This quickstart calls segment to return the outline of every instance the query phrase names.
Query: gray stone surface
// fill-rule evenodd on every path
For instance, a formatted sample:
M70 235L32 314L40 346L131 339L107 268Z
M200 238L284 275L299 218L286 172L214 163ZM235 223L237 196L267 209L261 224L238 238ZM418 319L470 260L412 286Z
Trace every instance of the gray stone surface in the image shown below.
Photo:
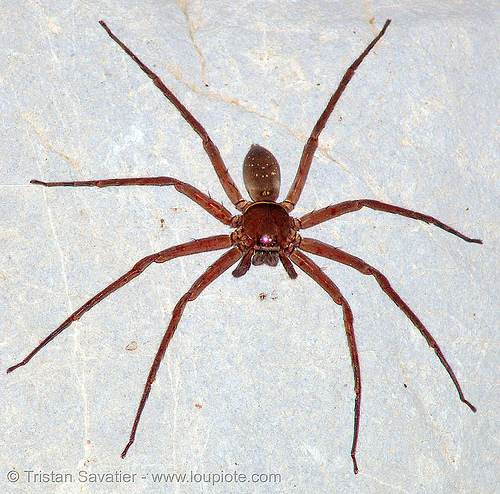
M1 36L0 292L1 369L19 361L73 311L144 256L179 243L229 230L171 188L47 189L28 184L30 179L67 180L168 175L187 181L230 206L196 135L139 69L116 47L97 22L102 18L153 69L207 128L242 190L241 162L252 142L268 147L281 163L284 188L291 184L305 140L343 73L389 17L394 20L383 39L361 66L325 129L296 215L350 198L373 198L431 214L472 236L484 238L484 246L468 244L431 226L381 213L360 211L304 232L360 256L380 269L433 333L478 412L474 414L460 402L451 381L417 330L370 278L325 260L317 261L346 294L354 313L364 390L358 456L360 474L353 475L350 457L354 397L352 371L340 309L305 275L290 281L283 269L255 268L238 281L227 272L187 308L155 382L134 443L125 461L121 459L151 362L177 299L218 255L206 254L153 267L67 329L25 367L1 378L2 492L122 492L491 493L498 490L498 303L499 23L497 2L342 2L335 1L175 2L90 2L2 3ZM155 483L154 473L214 473L280 473L282 482ZM97 474L118 472L137 474L133 482L79 482L78 471ZM33 473L71 473L72 483L36 481ZM10 469L22 473L17 483L6 480Z

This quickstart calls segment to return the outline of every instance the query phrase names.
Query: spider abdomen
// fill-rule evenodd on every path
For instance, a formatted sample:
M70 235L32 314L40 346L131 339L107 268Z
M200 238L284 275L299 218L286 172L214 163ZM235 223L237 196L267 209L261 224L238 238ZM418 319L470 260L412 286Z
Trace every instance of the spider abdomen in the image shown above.
M276 159L272 153L266 149L258 145L253 144L246 156L243 165L243 177L246 189L253 201L275 201L279 194L281 178L279 165Z

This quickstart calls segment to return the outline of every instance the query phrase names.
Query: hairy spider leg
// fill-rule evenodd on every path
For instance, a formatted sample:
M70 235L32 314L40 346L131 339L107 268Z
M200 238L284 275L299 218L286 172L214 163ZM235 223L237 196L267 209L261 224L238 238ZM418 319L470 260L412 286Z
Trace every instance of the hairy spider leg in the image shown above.
M123 286L139 275L149 266L153 263L162 263L180 257L200 253L230 248L233 244L229 235L220 235L196 240L175 246L145 257L135 264L134 267L104 289L88 301L67 318L64 322L43 340L25 359L13 366L7 369L7 374L20 367L25 365L44 347L74 322L80 319L84 313L88 311L109 295Z
M98 21L106 31L112 40L116 42L148 76L158 88L180 113L187 122L202 140L204 148L228 197L238 210L242 211L249 201L243 199L226 166L218 149L204 128L198 121L177 98L155 73L144 64L109 28L104 21Z
M133 178L111 179L85 181L45 182L31 179L30 183L40 185L47 187L59 187L63 186L80 187L90 187L131 186L139 185L154 186L174 186L177 191L185 195L196 203L217 219L226 225L231 226L233 214L219 203L198 189L191 185L171 177L149 177L145 178Z
M459 395L460 400L464 403L475 413L477 409L467 400L466 400L459 383L452 369L434 338L417 316L395 291L390 284L387 278L378 270L363 260L346 252L315 239L307 238L302 238L300 248L310 253L324 257L349 266L366 275L370 275L374 277L382 289L410 320L421 333L430 347L434 350L440 361L448 373L456 388Z
M359 432L359 427L361 400L361 377L358 353L356 345L352 311L347 301L342 294L339 289L327 275L322 271L320 267L301 251L297 249L290 255L290 259L303 271L315 281L330 295L334 302L342 307L344 322L351 358L354 375L355 403L354 412L354 430L351 454L355 474L359 473L356 458L356 450Z
M304 187L307 178L314 154L318 146L318 140L319 136L326 124L335 106L354 74L360 64L384 34L392 20L388 19L380 32L367 47L364 51L347 70L342 79L336 91L332 96L323 112L315 125L309 138L304 147L296 175L286 199L280 204L290 212L293 210L298 201Z
M300 218L299 221L302 229L306 229L347 213L357 211L364 207L370 208L374 210L386 212L422 221L436 226L468 242L482 244L482 240L468 237L451 227L431 216L375 200L364 199L352 200L325 207L307 214Z
M238 261L241 257L241 252L236 246L225 253L206 270L194 283L185 295L183 295L175 307L173 311L171 320L162 340L149 373L139 407L137 411L129 441L121 455L123 459L134 441L141 415L147 400L158 369L163 358L169 343L174 334L180 320L185 307L187 303L196 299L202 291L218 277Z

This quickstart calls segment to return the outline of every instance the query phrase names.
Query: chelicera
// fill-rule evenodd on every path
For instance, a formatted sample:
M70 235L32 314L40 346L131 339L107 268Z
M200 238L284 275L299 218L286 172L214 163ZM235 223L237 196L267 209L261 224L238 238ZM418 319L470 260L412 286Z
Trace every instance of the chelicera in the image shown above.
M168 327L164 335L149 373L128 442L121 456L124 458L134 441L140 418L161 362L188 302L195 300L204 289L230 267L238 263L232 274L236 277L242 276L254 265L283 266L290 278L297 278L296 266L319 284L342 309L344 322L354 373L355 402L354 409L354 430L351 453L355 473L357 473L356 450L359 428L361 397L361 376L353 324L353 315L348 302L335 284L306 253L317 255L349 266L364 274L373 276L383 290L419 330L448 373L462 402L475 412L476 408L465 398L457 379L434 338L415 314L394 290L385 276L379 271L361 259L316 239L301 237L298 232L364 207L410 218L434 225L468 242L481 244L481 240L467 237L455 229L428 215L370 199L350 200L314 211L297 219L290 216L303 190L320 135L341 95L360 64L384 34L391 21L387 20L381 31L348 69L313 129L304 147L296 176L286 197L282 202L277 202L280 186L280 168L274 156L261 146L252 145L244 161L243 170L244 182L252 201L243 198L230 175L217 148L203 127L154 73L126 46L115 36L104 22L99 21L107 33L140 67L181 114L200 138L226 194L240 214L234 215L221 204L191 185L170 177L136 178L65 182L42 182L34 179L30 182L48 187L69 186L94 186L99 187L137 185L172 186L196 203L226 226L233 228L233 232L191 241L169 248L143 258L127 272L96 295L71 315L36 347L25 359L8 369L8 373L26 364L46 345L75 321L106 297L139 275L153 263L162 263L178 257L218 250L228 250L202 274L176 304Z

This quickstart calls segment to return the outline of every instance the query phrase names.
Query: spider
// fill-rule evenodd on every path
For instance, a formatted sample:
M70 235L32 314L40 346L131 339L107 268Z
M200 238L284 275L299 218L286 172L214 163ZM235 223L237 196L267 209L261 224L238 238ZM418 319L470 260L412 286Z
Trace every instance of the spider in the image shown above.
M204 128L164 84L109 28L104 21L98 21L107 33L147 75L199 136L221 184L226 194L240 214L234 215L221 204L189 184L170 177L133 178L64 182L44 182L31 179L31 183L49 187L69 186L100 187L140 185L172 186L200 206L223 224L233 229L231 234L218 235L195 240L171 247L143 258L122 276L101 291L72 314L19 363L7 369L7 374L26 364L44 347L75 321L109 295L139 275L153 263L163 263L175 258L211 251L227 249L194 283L175 305L170 322L158 349L149 373L127 444L121 455L123 459L134 441L140 419L162 360L188 302L195 300L206 287L232 266L238 263L232 273L236 278L245 275L252 265L282 266L291 279L297 278L296 266L320 285L337 305L341 306L354 375L355 402L354 407L354 427L351 451L354 473L358 473L356 450L359 432L361 397L361 376L351 308L337 286L306 253L317 255L349 266L363 274L373 276L382 289L419 330L448 373L462 401L475 413L476 408L466 399L455 375L434 338L415 314L396 292L382 273L361 259L342 250L312 238L301 237L298 232L365 207L410 218L434 225L468 242L481 244L482 240L470 238L431 216L371 199L350 200L316 210L297 219L290 216L302 193L318 143L318 139L340 97L360 64L384 34L391 21L387 20L379 33L347 70L314 127L304 147L297 172L286 198L281 202L277 202L280 186L280 168L273 154L261 146L253 144L243 162L243 179L251 201L243 198L230 175L217 148Z

